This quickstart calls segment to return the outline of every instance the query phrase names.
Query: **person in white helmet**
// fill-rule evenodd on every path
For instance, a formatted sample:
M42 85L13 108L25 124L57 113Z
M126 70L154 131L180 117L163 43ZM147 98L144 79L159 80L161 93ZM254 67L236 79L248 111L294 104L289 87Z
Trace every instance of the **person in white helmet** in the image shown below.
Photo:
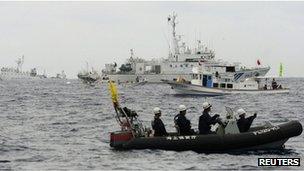
M179 114L174 117L174 121L179 131L179 134L182 135L189 135L194 134L194 132L191 128L191 124L190 120L187 119L185 115L186 115L186 113L187 109L185 105L180 105L179 108Z
M202 114L199 118L199 134L211 134L211 125L213 125L219 122L218 120L219 116L218 114L215 115L211 117L209 113L210 113L212 105L207 102L204 102L203 105L203 110Z
M161 111L159 107L155 107L153 111L154 113L154 119L151 124L152 126L153 131L154 129L154 136L167 136L168 134L162 121L160 118L161 116Z
M237 110L237 115L238 113L239 119L237 121L238 129L239 127L240 132L247 132L249 129L254 119L255 119L257 115L255 112L254 115L249 117L245 118L246 117L246 113L244 109L241 108Z

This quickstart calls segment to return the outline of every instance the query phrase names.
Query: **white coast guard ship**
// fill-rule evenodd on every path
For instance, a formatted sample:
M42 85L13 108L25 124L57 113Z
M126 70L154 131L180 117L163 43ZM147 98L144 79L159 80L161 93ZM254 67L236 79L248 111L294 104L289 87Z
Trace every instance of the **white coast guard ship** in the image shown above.
M179 77L183 77L187 80L191 79L192 72L192 68L197 67L204 62L210 62L216 65L226 65L219 61L215 59L215 51L209 48L199 40L197 43L197 47L191 49L185 42L182 42L181 35L176 35L176 27L177 23L176 19L177 15L174 13L168 17L168 22L172 27L172 36L171 45L169 49L169 54L168 58L164 59L159 59L145 60L139 57L135 57L133 48L131 51L131 55L125 64L121 65L118 71L116 62L111 64L106 64L104 70L102 70L102 78L109 79L118 82L139 82L143 81L150 82L161 82L161 80L175 80ZM259 76L263 76L269 71L270 67L259 67L254 69ZM240 70L239 64L227 68L228 70L234 68L236 72Z
M16 60L17 66L16 68L10 67L3 67L1 68L0 77L1 80L19 79L31 79L42 78L46 78L46 76L45 74L41 75L38 75L37 70L38 69L34 68L29 71L24 71L22 70L22 66L24 62L24 56L21 57L23 58L18 58L17 62Z

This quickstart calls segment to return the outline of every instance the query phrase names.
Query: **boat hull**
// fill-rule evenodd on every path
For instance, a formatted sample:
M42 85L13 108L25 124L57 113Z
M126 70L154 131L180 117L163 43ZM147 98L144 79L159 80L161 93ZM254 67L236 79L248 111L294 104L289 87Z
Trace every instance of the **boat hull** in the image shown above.
M83 75L79 74L77 75L79 79L83 81L85 83L93 83L99 80L99 77L95 75L88 75L90 74Z
M265 127L252 131L245 133L236 134L220 135L215 134L203 135L175 136L159 137L148 137L134 138L118 145L111 141L111 146L116 149L126 150L131 149L157 149L179 151L185 151L190 150L200 152L220 152L244 150L277 149L281 149L286 141L290 138L296 136L300 135L302 132L302 125L297 121L290 121L290 122L283 124L277 126Z
M138 81L146 81L149 83L162 83L162 80L173 80L179 78L177 77L182 77L186 79L191 79L191 74L135 74L107 74L107 78L108 76L110 80L120 83L137 83L136 79L138 76L140 80Z
M4 73L0 73L0 79L3 80L12 80L27 79L41 79L46 77L44 77L39 75L37 76L32 76L29 74L22 74L16 73L10 74Z
M274 89L260 90L246 90L230 89L210 88L197 85L190 84L180 83L173 81L163 81L168 84L174 89L177 94L194 95L211 96L215 96L231 94L238 94L242 93L251 94L257 94L261 93L266 94L276 94L289 93L289 89L283 88L285 89L278 89L272 90Z

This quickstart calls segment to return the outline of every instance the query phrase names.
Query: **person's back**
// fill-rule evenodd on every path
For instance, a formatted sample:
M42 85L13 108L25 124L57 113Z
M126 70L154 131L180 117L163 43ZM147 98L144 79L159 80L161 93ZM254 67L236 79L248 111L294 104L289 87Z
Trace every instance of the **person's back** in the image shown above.
M152 128L154 131L154 136L164 136L168 135L168 134L162 121L160 118L155 118L152 122Z
M154 131L154 136L164 136L168 135L167 130L166 132L165 126L160 118L161 116L161 112L160 108L156 107L154 109L154 115L155 113L154 119L151 123L152 128Z
M211 116L208 114L209 113L204 111L202 115L199 118L199 124L198 129L199 127L199 133L202 134L209 134L211 129L211 127L209 123L209 120L211 120Z
M191 134L191 124L189 120L183 115L179 114L177 117L176 121L177 127L178 125L180 135L187 135Z
M212 133L211 130L211 125L217 123L217 117L218 119L219 115L214 115L212 118L209 114L210 110L211 110L211 106L210 104L205 102L204 104L203 102L203 109L204 109L203 113L199 118L199 133L202 134L208 134Z
M267 90L267 85L265 84L263 88L265 90Z
M272 82L272 87L273 89L277 89L278 86L276 81L275 80L274 78Z

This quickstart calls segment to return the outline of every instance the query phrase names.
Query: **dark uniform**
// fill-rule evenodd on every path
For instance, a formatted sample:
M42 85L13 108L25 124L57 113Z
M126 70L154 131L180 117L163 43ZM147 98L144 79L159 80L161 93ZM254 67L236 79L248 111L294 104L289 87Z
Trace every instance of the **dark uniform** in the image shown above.
M241 118L237 120L237 124L240 131L241 132L247 132L249 129L253 121L256 117L256 114L254 114L254 115L247 118L243 117L241 117Z
M154 131L154 136L164 136L168 135L168 134L162 121L160 118L155 118L152 122L152 128Z
M277 89L278 87L278 85L276 81L274 79L272 82L272 87L273 89Z
M204 110L202 115L199 118L199 133L202 134L208 134L212 133L211 130L211 126L212 124L216 124L217 122L217 118L220 116L218 115L217 114L212 117L208 114L210 113L205 110Z
M190 120L187 119L184 115L180 114L179 114L175 116L174 119L175 123L178 127L180 135L190 135L194 133L194 132L191 128L191 124Z

